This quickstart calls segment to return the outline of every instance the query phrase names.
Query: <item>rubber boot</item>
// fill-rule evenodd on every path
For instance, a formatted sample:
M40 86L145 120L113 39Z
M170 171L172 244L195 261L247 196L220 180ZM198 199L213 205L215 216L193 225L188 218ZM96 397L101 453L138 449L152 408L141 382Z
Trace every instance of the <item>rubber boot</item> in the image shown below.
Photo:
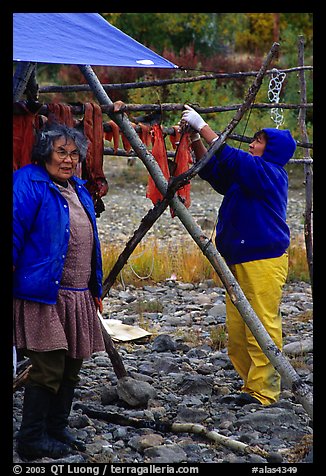
M52 395L51 408L47 420L47 430L49 435L58 440L68 445L72 448L82 452L86 451L86 447L84 443L73 436L68 429L68 418L70 414L74 393L74 387L63 383L56 395Z
M49 457L55 459L63 457L71 453L69 446L52 438L47 434L46 427L46 422L52 395L50 391L45 388L38 386L26 385L24 395L23 416L21 426L17 438L17 451L20 457L30 460L45 457Z

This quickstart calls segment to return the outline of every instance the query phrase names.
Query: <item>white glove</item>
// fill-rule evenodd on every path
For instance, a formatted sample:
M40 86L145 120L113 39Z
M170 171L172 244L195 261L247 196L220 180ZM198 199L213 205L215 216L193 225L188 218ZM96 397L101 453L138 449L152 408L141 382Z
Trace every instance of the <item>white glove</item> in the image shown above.
M203 119L194 109L187 105L183 107L187 110L182 112L182 119L186 121L191 127L197 131L199 131L207 124Z

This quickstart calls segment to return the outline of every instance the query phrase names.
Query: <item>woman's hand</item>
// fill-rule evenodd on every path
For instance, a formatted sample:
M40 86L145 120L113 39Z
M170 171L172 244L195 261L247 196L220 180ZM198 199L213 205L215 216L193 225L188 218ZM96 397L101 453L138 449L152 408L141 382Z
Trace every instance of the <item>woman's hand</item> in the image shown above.
M99 311L102 315L103 310L103 306L102 299L100 298L94 297L94 301L96 309L96 311Z
M120 100L113 102L113 111L115 112L119 112L125 105L126 104L122 101Z
M194 109L187 105L183 107L187 110L182 112L182 119L188 123L192 128L199 132L203 127L207 125L207 124L203 119Z

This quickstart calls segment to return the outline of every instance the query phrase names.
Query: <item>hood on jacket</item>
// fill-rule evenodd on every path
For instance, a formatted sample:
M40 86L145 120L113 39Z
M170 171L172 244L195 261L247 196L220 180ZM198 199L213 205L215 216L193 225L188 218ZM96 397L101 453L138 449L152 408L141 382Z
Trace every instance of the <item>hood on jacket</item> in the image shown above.
M280 130L272 128L264 128L263 130L267 135L268 138L265 150L262 156L264 160L283 166L290 160L294 153L296 148L296 143L291 134L289 130Z

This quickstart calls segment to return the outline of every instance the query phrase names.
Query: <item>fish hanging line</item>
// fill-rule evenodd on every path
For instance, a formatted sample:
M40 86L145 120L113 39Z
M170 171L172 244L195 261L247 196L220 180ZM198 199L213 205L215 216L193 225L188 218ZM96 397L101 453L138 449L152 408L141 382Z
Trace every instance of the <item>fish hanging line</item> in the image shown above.
M287 73L281 72L276 68L273 68L268 88L268 98L270 102L278 104L279 102L281 89ZM277 130L284 122L284 116L282 108L271 108L271 119L275 122Z

